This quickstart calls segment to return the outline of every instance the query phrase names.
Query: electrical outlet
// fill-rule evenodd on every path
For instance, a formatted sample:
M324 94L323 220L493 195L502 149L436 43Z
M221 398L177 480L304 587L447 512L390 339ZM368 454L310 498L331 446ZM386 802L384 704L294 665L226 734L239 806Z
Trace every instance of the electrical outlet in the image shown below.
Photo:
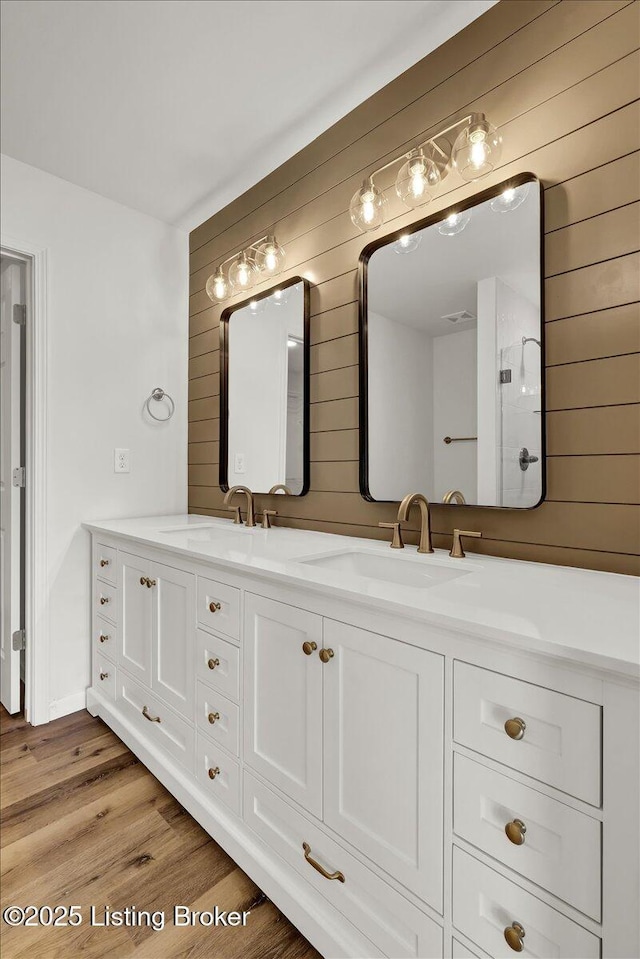
M114 473L130 473L130 451L127 449L120 449L116 448L114 451Z
M244 453L236 453L234 460L234 472L237 474L243 474L246 472L245 461L245 457Z

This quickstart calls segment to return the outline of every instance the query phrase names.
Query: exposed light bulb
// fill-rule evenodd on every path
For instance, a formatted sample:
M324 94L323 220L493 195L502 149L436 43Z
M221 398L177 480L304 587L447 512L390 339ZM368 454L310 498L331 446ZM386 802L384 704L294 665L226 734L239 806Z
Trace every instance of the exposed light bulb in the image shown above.
M442 179L442 172L435 159L437 155L434 146L427 144L424 148L420 148L419 152L411 154L408 159L401 167L397 175L395 187L398 197L409 207L416 208L425 204L431 200L430 188L436 187Z
M239 265L237 273L237 279L240 286L245 287L248 285L250 276L249 268L247 264L243 263Z
M221 267L219 267L216 272L209 277L206 284L206 293L213 302L220 302L228 296L229 290L228 284Z
M502 138L498 130L481 114L477 114L470 119L469 124L459 134L454 144L452 152L452 160L453 164L463 179L469 182L479 179L491 173L499 163L502 147Z
M477 169L481 169L485 163L487 158L487 146L485 142L485 136L483 131L481 137L473 141L472 139L470 156L471 164Z
M268 270L272 271L276 268L277 264L277 260L274 246L269 246L266 253L265 258L265 265Z
M384 195L374 184L372 179L368 179L352 198L350 206L350 215L353 223L363 232L376 230L381 226L384 220L384 211L385 199Z
M372 191L369 191L362 196L362 214L364 222L368 224L371 224L375 216L374 195Z
M242 291L248 290L253 284L255 276L255 271L254 264L248 260L244 250L238 257L232 265L229 271L229 281L233 289L238 289Z
M269 276L273 276L281 272L285 261L285 251L278 243L274 235L270 235L257 247L256 254L256 265L259 272Z

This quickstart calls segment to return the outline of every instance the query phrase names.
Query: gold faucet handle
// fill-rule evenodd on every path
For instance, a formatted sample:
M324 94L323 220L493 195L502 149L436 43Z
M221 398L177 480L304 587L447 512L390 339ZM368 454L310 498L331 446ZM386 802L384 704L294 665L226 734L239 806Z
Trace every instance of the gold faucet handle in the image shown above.
M378 526L381 528L393 529L393 535L391 544L391 548L398 549L404 548L401 531L401 522L386 523L384 522L379 522Z
M277 510L272 510L264 509L262 515L262 522L261 524L263 529L268 529L272 528L271 517L274 517L278 515Z
M482 538L482 533L477 531L454 529L453 536L453 543L449 555L454 558L464 558L465 554L462 543L462 537Z
M234 516L233 523L236 525L242 525L241 506L234 506L228 508L234 512Z

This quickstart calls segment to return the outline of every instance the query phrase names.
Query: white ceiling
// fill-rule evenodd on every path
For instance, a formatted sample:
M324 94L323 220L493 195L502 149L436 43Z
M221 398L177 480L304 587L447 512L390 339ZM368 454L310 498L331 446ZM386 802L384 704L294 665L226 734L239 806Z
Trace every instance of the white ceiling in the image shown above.
M225 205L287 159L357 105L493 5L493 0L234 0L2 0L2 150L6 154L138 210L189 229Z
M435 224L420 231L422 239L417 249L397 254L392 245L386 245L372 254L368 267L368 310L401 324L423 330L430 336L444 335L475 327L475 320L454 323L442 317L465 310L477 316L477 282L485 278L497 276L538 307L540 302L540 194L536 184L531 184L524 202L512 212L495 212L488 201L473 208L470 221L461 233L452 236L442 235Z

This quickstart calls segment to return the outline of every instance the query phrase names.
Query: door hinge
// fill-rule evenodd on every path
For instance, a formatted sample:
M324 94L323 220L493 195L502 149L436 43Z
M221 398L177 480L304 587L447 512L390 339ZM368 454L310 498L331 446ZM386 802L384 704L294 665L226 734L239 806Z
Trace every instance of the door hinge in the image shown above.
M512 379L512 369L500 369L500 377L499 381L501 385L507 384L511 383Z
M13 632L12 637L12 649L15 651L20 651L26 649L26 636L25 629L20 629Z
M13 322L16 324L21 326L26 325L26 304L13 304Z
M13 470L12 475L12 485L15 487L24 488L26 485L26 472L25 467L18 467Z

